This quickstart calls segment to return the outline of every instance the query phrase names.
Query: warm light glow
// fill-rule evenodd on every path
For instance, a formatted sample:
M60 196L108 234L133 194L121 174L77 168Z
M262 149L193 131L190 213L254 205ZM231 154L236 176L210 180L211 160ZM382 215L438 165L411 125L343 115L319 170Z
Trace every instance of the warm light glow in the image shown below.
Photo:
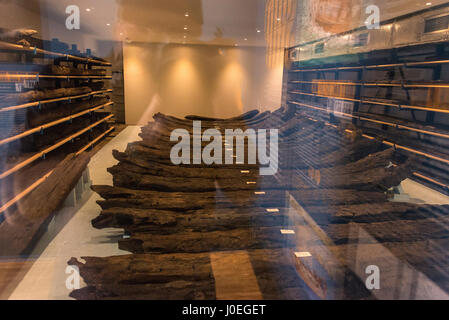
M243 113L243 95L246 89L247 83L247 77L245 72L241 65L236 62L228 62L224 68L221 71L217 80L217 84L214 93L213 107L215 113L220 114L221 110L228 109L229 111L229 106L233 106L233 110L231 114L239 114ZM234 61L234 55L236 59L239 55L239 49L234 50L228 50L226 57L226 59L231 59Z

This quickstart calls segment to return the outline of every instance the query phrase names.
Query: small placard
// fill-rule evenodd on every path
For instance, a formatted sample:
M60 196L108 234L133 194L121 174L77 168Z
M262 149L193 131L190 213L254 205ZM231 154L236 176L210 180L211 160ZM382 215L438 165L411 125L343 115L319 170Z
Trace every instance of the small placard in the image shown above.
M254 192L255 195L264 195L267 193L265 192Z
M256 182L253 182L249 181L248 180L247 185L256 184Z
M241 173L244 174L248 174L251 172L248 170L241 170Z
M272 213L278 213L279 211L279 209L275 208L269 208L271 209L267 209L266 208L267 212Z
M295 234L295 231L293 230L288 230L282 229L280 230L281 234L289 235L294 234Z
M295 256L298 258L312 257L310 256L312 256L310 252L295 252Z

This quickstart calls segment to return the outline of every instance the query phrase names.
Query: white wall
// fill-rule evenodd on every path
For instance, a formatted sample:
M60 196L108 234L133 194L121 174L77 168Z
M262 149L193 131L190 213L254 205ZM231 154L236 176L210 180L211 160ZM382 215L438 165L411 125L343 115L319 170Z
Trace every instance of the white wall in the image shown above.
M144 124L151 120L154 113L159 112L180 117L190 114L214 117L231 117L253 109L266 110L279 108L281 99L282 79L282 63L276 67L267 66L266 49L258 47L229 47L209 45L187 45L165 44L133 43L124 45L124 68L125 90L126 124Z

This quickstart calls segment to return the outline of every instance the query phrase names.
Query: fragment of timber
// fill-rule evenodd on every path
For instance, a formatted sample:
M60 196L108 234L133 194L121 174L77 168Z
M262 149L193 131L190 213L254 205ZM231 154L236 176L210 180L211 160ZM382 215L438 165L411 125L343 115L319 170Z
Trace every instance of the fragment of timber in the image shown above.
M146 233L133 233L130 238L123 239L119 240L119 248L128 251L135 253L149 253L153 252L166 253L187 253L206 252L230 250L240 250L270 248L286 248L295 246L295 237L281 234L279 226L278 227L245 228L233 229L225 231L197 232L183 232L167 235L158 235Z
M41 228L51 216L62 204L70 192L75 186L86 168L90 158L87 152L77 156L73 154L69 155L60 163L56 167L53 172L44 183L40 184L39 186L23 199L18 202L15 206L5 213L5 221L0 224L0 256L17 256L25 253L32 247L34 238L38 236Z
M263 227L271 227L278 226L280 230L284 225L288 225L288 216L283 213L284 209L277 209L280 211L272 215L263 208L247 208L227 209L221 208L186 211L183 212L162 210L133 208L120 208L114 207L102 211L100 215L92 221L92 225L96 228L122 228L126 231L133 234L137 232L156 234L170 234L177 233L187 230L199 232L203 232L234 229L238 228Z

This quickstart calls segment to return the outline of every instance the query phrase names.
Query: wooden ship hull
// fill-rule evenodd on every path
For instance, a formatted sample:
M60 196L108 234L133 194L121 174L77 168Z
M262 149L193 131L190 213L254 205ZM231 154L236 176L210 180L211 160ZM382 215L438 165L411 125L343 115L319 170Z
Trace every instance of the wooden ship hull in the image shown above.
M348 256L356 245L382 245L400 259L418 270L447 290L449 277L441 268L447 267L447 257L434 247L446 245L449 206L443 206L390 202L389 190L412 175L417 159L386 146L377 140L363 139L360 133L348 134L343 127L329 126L324 122L311 119L299 111L283 108L274 112L261 114L254 111L232 119L215 119L192 116L182 119L156 114L153 122L142 128L141 141L130 143L124 152L113 151L113 156L120 162L108 170L113 176L114 186L92 186L103 199L98 202L103 211L91 222L94 228L123 228L126 236L117 243L121 249L131 251L129 255L103 258L83 257L85 264L73 258L67 263L78 266L87 287L72 292L70 296L79 299L217 299L211 256L215 252L248 252L263 299L372 299L376 297L365 287L364 280L358 276ZM202 120L202 128L215 128L223 133L225 128L279 128L279 169L275 176L259 176L259 165L173 165L170 160L170 132L176 128L183 128L191 132L194 120ZM310 261L298 259L294 252L306 250L313 257ZM292 198L307 212L307 217L290 206ZM353 231L355 227L363 230L370 236L361 236ZM312 140L319 153L307 149L308 143ZM323 242L332 259L322 253ZM315 234L312 238L300 239L311 231ZM312 161L315 180L309 177ZM280 232L287 229L297 231L287 235ZM432 264L435 259L439 260L438 267Z

